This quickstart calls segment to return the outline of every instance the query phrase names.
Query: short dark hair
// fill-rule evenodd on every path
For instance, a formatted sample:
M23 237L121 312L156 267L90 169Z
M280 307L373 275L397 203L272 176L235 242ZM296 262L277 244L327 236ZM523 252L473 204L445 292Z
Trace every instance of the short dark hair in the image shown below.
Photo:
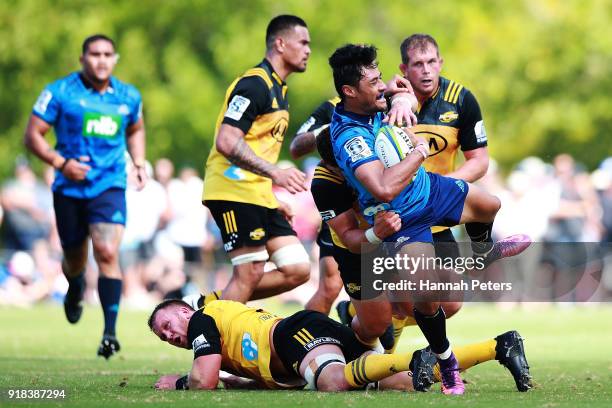
M401 43L400 47L401 59L403 64L408 64L408 52L409 50L417 48L424 51L430 45L434 46L439 56L439 48L437 43L435 39L430 35L426 34L416 33L408 37Z
M85 39L82 45L82 55L86 54L88 50L90 44L99 40L103 40L108 42L112 44L114 51L115 49L115 44L113 40L109 37L103 34L95 34L90 36Z
M274 41L279 34L287 30L293 29L296 26L301 26L307 28L305 21L299 17L292 15L280 15L273 18L269 23L266 30L266 49L269 50L272 48Z
M148 324L149 328L153 331L153 323L155 319L156 315L159 311L172 306L183 307L187 307L191 310L194 310L189 304L184 301L180 299L167 299L162 302L156 306L148 319Z
M340 98L344 101L344 96L341 89L343 85L357 86L364 74L363 69L377 66L376 58L377 56L377 48L372 45L362 45L348 44L335 50L329 59L329 63L333 71L334 84Z
M331 134L328 127L320 132L316 139L316 146L320 156L325 163L332 166L339 167L336 160L333 152L333 148L331 140Z

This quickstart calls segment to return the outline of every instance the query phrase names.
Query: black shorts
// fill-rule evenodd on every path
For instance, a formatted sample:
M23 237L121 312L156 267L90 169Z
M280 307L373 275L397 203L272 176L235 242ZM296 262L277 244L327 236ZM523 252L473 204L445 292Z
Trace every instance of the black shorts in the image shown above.
M345 289L350 298L357 300L368 300L378 297L383 291L376 290L372 287L362 288L362 255L353 253L346 249L334 245L333 250L333 256L338 265L338 267L343 283Z
M322 221L321 227L317 236L317 240L316 241L320 249L319 259L323 258L327 256L333 256L333 243L331 235L330 229L326 222Z
M278 210L252 204L229 201L215 200L207 200L204 204L209 208L214 219L221 232L225 251L230 252L242 247L263 246L270 238L281 236L293 236L297 235L288 222Z
M341 349L347 363L354 360L371 349L356 339L353 331L348 327L343 325L316 311L305 310L296 313L280 321L274 330L273 339L274 348L286 369L299 375L299 367L307 353L318 346L326 344L337 345Z

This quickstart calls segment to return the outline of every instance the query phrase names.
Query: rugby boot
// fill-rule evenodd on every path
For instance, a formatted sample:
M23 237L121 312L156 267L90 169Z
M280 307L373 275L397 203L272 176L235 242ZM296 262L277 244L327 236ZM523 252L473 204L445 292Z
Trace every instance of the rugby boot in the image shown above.
M529 247L532 242L531 238L527 235L523 234L515 234L517 235L512 235L494 243L493 247L486 255L480 256L483 260L485 268L494 262L500 259L515 256L521 253Z
M435 381L434 368L437 362L437 356L431 351L429 347L420 350L416 350L412 355L412 359L409 365L410 370L412 373L412 377L413 387L415 391L424 392L428 391Z
M345 325L350 327L352 321L352 317L350 315L349 311L350 301L346 300L344 300L339 302L336 306L336 310L341 323Z
M529 366L526 357L523 344L523 340L517 331L510 331L495 337L497 343L496 348L496 360L507 368L513 376L518 392L525 392L533 387L529 370Z
M102 339L97 352L97 355L103 357L108 360L111 356L120 351L120 345L118 341L115 336L111 335L105 334Z
M459 365L453 352L447 360L438 360L440 369L441 383L442 383L441 388L442 393L446 395L462 395L465 391L465 386L459 374Z

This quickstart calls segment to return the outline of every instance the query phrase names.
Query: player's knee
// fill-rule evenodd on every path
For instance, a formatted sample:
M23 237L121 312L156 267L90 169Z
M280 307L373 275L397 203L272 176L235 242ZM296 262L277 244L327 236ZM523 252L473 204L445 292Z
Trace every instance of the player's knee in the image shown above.
M94 243L93 248L96 258L100 263L109 264L116 262L118 258L118 249L113 245L109 243L101 242L103 243Z
M445 313L447 319L451 317L457 313L462 307L462 303L461 301L458 301L454 302L445 302L441 305Z
M343 282L339 276L325 276L321 286L322 290L322 295L327 299L335 300L341 291L343 286Z
M310 276L310 259L302 244L290 244L278 249L271 255L270 259L285 276L288 282L294 286L298 286L308 281Z
M351 389L350 384L346 380L344 373L344 365L331 365L322 372L318 379L317 384L317 390L324 392L332 392L345 391Z

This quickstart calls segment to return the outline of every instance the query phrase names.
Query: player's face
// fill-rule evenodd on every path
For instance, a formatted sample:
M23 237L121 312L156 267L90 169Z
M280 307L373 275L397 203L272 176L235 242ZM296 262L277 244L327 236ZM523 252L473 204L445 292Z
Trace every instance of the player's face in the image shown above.
M387 107L387 103L384 94L386 86L382 79L382 75L377 67L365 67L363 70L363 76L359 82L357 87L356 100L359 104L362 111L367 114L373 114L377 112L385 111Z
M424 49L418 47L407 50L408 64L401 64L400 67L404 75L410 82L416 94L422 98L427 98L433 95L439 86L439 78L443 60L439 57L438 52L434 46L430 44Z
M189 348L188 343L187 331L189 322L189 313L184 312L186 308L178 307L180 308L166 308L157 312L154 324L153 325L153 332L163 341L167 342L172 345L181 348Z
M283 58L286 64L290 67L292 72L304 72L306 69L309 56L311 51L309 46L310 40L308 29L306 27L298 26L294 26L293 30L290 30L282 37L283 41L281 45L283 50Z
M90 81L98 83L103 83L107 81L111 75L117 60L117 55L112 44L106 40L100 39L100 40L90 43L86 53L82 55L80 59L83 71L85 75Z

